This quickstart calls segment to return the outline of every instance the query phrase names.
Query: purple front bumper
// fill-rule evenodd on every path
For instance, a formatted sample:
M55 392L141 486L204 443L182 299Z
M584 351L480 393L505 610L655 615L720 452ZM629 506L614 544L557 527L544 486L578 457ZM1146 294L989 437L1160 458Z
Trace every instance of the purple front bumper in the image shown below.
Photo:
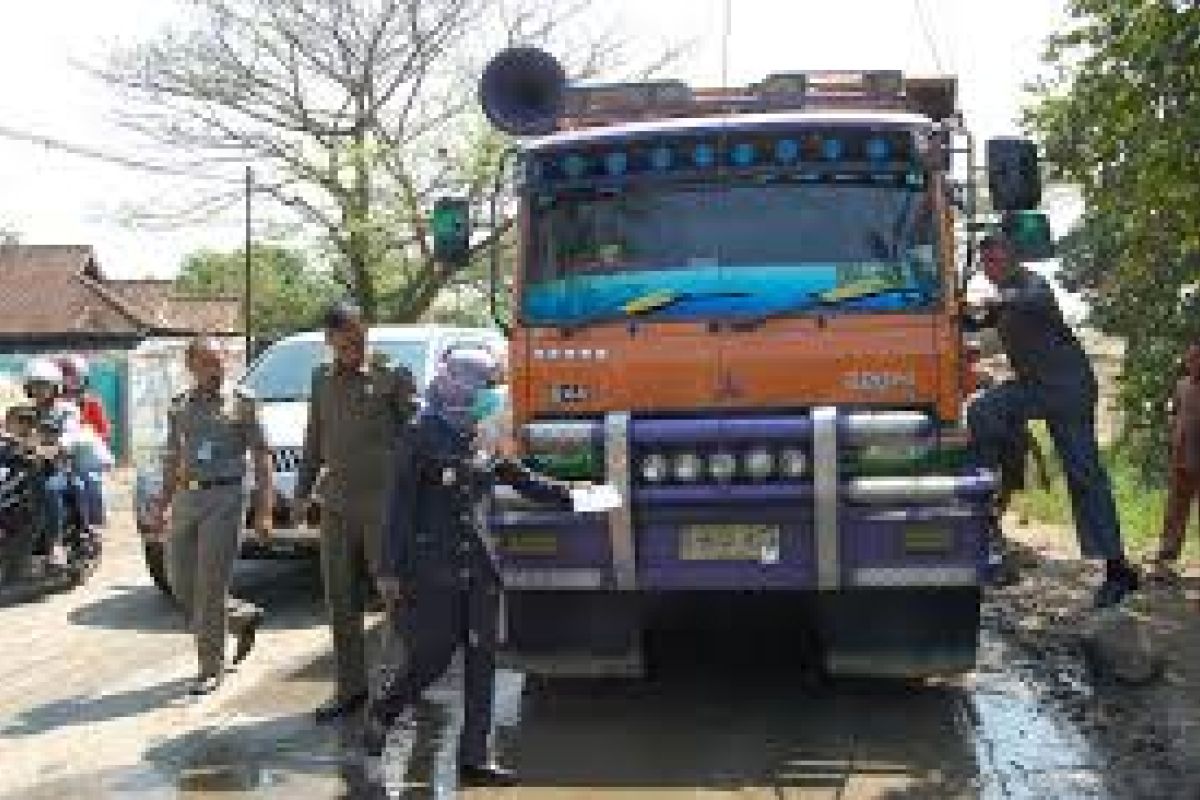
M817 552L810 484L733 487L666 487L636 490L634 508L637 587L648 590L715 589L817 589ZM844 501L839 508L840 577L843 586L962 585L975 582L984 560L987 523L984 505L965 499L953 505L856 505ZM540 510L501 510L492 519L500 560L513 588L610 588L616 584L606 517ZM775 525L779 531L779 551L769 564L761 561L691 561L681 558L681 540L687 528L699 525ZM905 537L906 532L919 526L947 531L949 543L935 552L913 552ZM520 542L532 535L554 544L539 553L521 552ZM555 574L566 579L556 583Z
M976 586L985 560L992 478L983 472L931 478L859 480L835 477L835 499L821 504L819 478L790 482L639 486L625 486L631 505L623 545L609 517L498 505L491 524L508 588L512 589L745 590L749 589L800 590L863 587ZM810 446L815 424L806 416L734 420L634 420L626 428L630 452L702 442L721 447L800 444ZM778 546L758 558L688 559L685 539L699 527L719 532L752 526L778 530ZM617 562L624 551L631 554L633 583L622 584ZM854 434L855 422L839 417L834 423L846 441ZM905 435L926 435L909 415ZM818 524L820 514L836 520L836 524Z

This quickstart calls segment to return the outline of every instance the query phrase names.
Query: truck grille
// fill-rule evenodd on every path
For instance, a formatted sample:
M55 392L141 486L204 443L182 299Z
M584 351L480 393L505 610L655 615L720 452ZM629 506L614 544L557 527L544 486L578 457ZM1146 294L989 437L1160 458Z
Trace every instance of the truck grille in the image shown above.
M301 449L297 447L280 447L278 448L273 448L271 452L272 464L274 471L278 473L295 473L298 469L301 457Z

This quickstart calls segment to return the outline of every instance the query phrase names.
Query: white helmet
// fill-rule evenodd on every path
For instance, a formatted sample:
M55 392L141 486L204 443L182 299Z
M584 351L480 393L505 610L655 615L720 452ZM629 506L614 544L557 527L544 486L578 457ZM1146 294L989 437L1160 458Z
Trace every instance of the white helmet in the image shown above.
M47 383L61 388L63 380L63 375L61 370L52 360L41 358L30 360L26 365L24 375L24 381L26 385L33 383Z

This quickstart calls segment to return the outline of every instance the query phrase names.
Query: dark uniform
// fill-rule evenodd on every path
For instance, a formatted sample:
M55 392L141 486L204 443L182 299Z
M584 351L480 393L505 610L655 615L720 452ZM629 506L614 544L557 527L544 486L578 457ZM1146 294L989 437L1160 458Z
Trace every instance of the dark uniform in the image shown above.
M1064 467L1083 555L1094 558L1121 559L1123 551L1118 519L1108 475L1102 464L1095 431L1095 408L1098 398L1097 381L1085 351L1063 317L1048 280L1026 269L1016 268L999 288L1000 300L984 324L994 324L1016 378L983 392L972 404L967 417L979 461L997 467L1031 418L1045 420Z
M366 695L368 687L363 628L363 614L368 583L378 572L379 539L395 453L413 413L415 387L411 376L404 368L394 369L383 359L369 356L362 369L353 372L340 370L336 365L322 365L314 373L304 449L298 476L296 498L308 498L321 472L321 556L327 606L330 614L336 663L338 700L351 700Z
M268 446L252 399L230 392L214 393L194 389L175 398L168 413L166 468L178 476L171 509L170 533L167 543L168 579L172 592L188 619L196 639L201 676L221 676L224 668L227 625L238 635L262 613L255 605L229 598L228 589L244 526L246 452L260 452Z
M407 668L388 677L380 698L372 705L372 718L388 724L445 672L458 646L465 646L465 717L459 747L459 765L478 766L488 763L501 578L486 524L492 491L496 483L507 483L531 499L570 508L569 487L532 474L512 462L498 462L475 450L469 437L436 416L425 414L416 423L410 453L398 457L387 530L382 545L382 578L398 580L405 597L394 624L398 626L406 646Z

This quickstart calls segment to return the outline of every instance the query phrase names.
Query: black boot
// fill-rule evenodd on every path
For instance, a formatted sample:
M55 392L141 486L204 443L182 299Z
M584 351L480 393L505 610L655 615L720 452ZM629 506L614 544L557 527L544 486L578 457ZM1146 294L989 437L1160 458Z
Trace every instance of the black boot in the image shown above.
M1096 609L1108 608L1119 604L1130 592L1137 591L1140 587L1141 582L1139 574L1125 558L1106 561L1106 576L1104 581L1098 589L1095 596L1094 605Z
M512 786L517 783L515 773L493 762L480 765L463 764L459 770L459 782L462 787L499 787Z
M365 704L368 695L363 692L344 698L334 698L319 707L313 712L318 723L327 723L352 714Z
M231 662L235 665L240 664L248 655L254 646L258 629L262 623L264 615L261 610L256 610L247 616L237 634L237 641L235 653Z

